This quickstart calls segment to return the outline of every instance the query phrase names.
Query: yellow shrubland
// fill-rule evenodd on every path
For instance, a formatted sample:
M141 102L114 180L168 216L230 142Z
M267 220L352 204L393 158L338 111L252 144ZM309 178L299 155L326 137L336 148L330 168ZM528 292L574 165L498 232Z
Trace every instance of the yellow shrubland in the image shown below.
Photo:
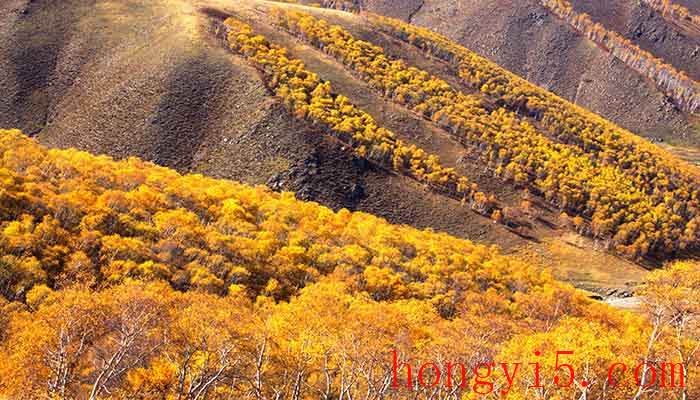
M551 384L553 352L565 349L576 352L567 360L591 384L585 394L590 398L630 398L630 388L612 391L602 383L606 367L617 361L635 365L646 360L680 360L695 368L698 305L690 300L698 281L695 264L681 263L651 276L642 293L647 314L663 317L646 321L586 300L572 288L555 282L548 273L500 254L496 249L428 230L392 225L368 214L334 211L314 203L298 201L293 195L195 175L184 175L132 158L121 162L72 150L47 150L17 131L0 131L0 395L9 399L155 399L357 398L361 397L395 399L473 396L474 366L481 363L535 362L532 351L542 351L543 379L551 390L538 394L527 387L532 371L524 366L511 388L513 398L545 398L581 395L581 388L558 389ZM465 388L446 388L444 376L439 387L391 388L394 350L415 369L424 363L462 362L467 367ZM503 391L504 374L495 372L488 380ZM673 309L683 313L685 324L678 326ZM455 370L452 382L462 380ZM675 335L680 326L684 337Z

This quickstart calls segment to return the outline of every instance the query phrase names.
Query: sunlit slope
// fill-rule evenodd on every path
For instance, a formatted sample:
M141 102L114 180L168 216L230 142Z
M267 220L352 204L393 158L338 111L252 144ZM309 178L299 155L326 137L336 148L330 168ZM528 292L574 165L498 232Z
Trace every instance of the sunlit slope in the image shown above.
M363 76L321 58L317 58L318 49L314 52L314 46L324 47L324 51L330 55L344 54L341 43L331 44L310 31L306 32L307 44L305 40L298 41L283 32L270 28L269 15L273 16L272 21L275 25L275 12L269 13L269 7L275 7L271 2L260 6L253 12L234 12L234 15L244 18L256 27L252 30L237 23L221 28L232 29L228 34L228 41L233 51L245 55L251 64L256 65L271 79L271 89L275 91L295 113L299 112L303 118L320 122L333 130L337 129L341 132L352 126L353 117L340 115L338 121L345 121L333 127L334 123L322 122L327 114L332 108L333 98L327 91L329 87L342 88L340 92L372 110L374 106L366 101L366 96L382 85L386 77L377 72L372 76L377 80L369 84L369 91L356 83L357 78L363 81ZM355 16L325 10L307 9L284 5L284 6L313 13L320 17L346 26L365 39L372 37L363 19ZM430 58L425 58L417 51L388 40L375 32L375 40L385 46L394 54L406 55L411 62L424 67L430 64ZM291 68L287 66L286 58L280 58L280 54L289 57L301 57L311 71L320 73L322 78L330 79L329 86L316 82L308 76L308 72L296 73L297 67ZM567 260L562 260L564 268L560 276L581 283L580 275L576 277L570 276L566 266L570 265L574 270L577 262L574 256ZM598 274L593 271L601 265L606 265L597 277L616 271L618 265L610 265L608 261L591 266L593 275ZM437 71L449 81L460 87L459 79L455 79L454 72L450 77L448 69L438 63ZM440 130L444 127L434 119L428 124L439 127L437 131L433 128L430 133L436 135L436 139L445 135L451 136L450 131ZM478 151L466 147L456 138L456 146L478 156ZM641 275L635 272L623 283L634 283ZM595 287L605 286L606 279L593 278ZM540 202L536 200L535 215L543 210ZM356 62L350 57L345 55L346 64L350 65ZM548 232L536 231L538 235L549 236ZM608 282L615 286L622 284L619 279L612 283ZM622 262L618 276L624 275ZM378 118L386 120L386 115L376 114ZM457 101L459 96L451 96L452 102ZM364 57L358 47L357 57ZM335 27L331 27L338 35L340 31ZM606 244L601 244L598 249L603 250ZM397 129L396 133L407 133ZM560 243L565 249L568 244ZM432 150L442 150L433 146ZM446 153L438 152L441 157ZM263 32L264 36L255 36ZM293 59L293 66L298 61ZM369 62L373 62L370 56Z
M213 293L226 294L233 290L285 299L330 273L366 274L359 285L377 285L374 297L381 300L417 297L449 302L451 296L462 296L465 289L479 291L487 287L504 293L526 292L529 285L555 284L547 274L499 253L498 249L432 231L390 224L378 217L345 209L335 212L316 203L297 200L292 193L275 193L261 186L253 187L227 180L218 180L200 175L181 175L172 170L133 158L121 161L74 150L49 150L15 129L0 132L0 171L3 189L0 193L1 241L3 253L2 295L9 300L21 300L34 285L44 285L59 289L80 282L95 286L118 283L130 278L167 281L175 287L186 289L200 288ZM445 302L445 316L455 311Z
M673 253L694 248L697 170L669 154L604 120L516 77L439 36L394 21L377 19L372 21L391 35L452 64L463 83L465 92L402 61L387 57L382 48L365 41L359 41L341 27L297 11L276 11L271 13L281 28L337 59L384 97L392 100L431 121L477 155L497 177L514 186L527 187L534 194L539 194L563 212L575 213L574 224L577 231L605 241L616 251L631 257ZM257 61L266 72L274 75L275 91L295 104L300 99L312 98L299 110L314 110L322 87L312 83L308 88L293 82L306 80L304 73L286 83L289 68L277 59L275 45L268 45L264 36L258 36L235 26L227 38L232 48Z

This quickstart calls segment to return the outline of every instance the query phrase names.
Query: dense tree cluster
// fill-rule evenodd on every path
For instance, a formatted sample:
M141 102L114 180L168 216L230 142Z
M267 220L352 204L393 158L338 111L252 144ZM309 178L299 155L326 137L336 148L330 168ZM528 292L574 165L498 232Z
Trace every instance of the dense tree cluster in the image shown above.
M297 201L291 193L280 194L196 175L186 176L133 159L121 162L74 151L48 151L15 131L3 131L0 140L0 217L3 221L0 231L0 293L9 300L24 299L31 288L39 284L55 288L78 282L91 286L103 283L118 283L130 278L166 280L179 289L197 288L216 294L240 291L283 299L332 270L363 275L357 284L369 286L372 297L385 299L418 298L433 299L448 313L463 296L465 291L480 287L497 287L504 292L527 290L528 284L521 280L530 272L497 255L495 249L440 234L387 224L382 220L363 213L334 212L316 204ZM501 274L511 269L522 270L525 275L512 274L504 281ZM404 285L409 278L413 283Z
M17 131L0 131L0 396L15 399L133 398L140 399L297 399L382 398L404 398L410 392L390 389L392 350L398 350L405 361L453 359L467 363L494 360L501 346L516 336L545 332L562 324L594 322L623 333L631 326L622 315L589 303L570 288L558 284L545 272L499 254L495 249L437 233L389 224L371 215L341 211L336 213L317 204L298 201L292 195L194 175L187 176L134 159L117 161L72 150L47 150ZM416 398L469 392L471 388L409 389Z
M593 303L526 264L498 254L497 250L441 234L395 225L363 213L335 212L314 203L299 202L290 195L195 175L185 175L135 159L117 161L72 150L47 150L17 131L0 131L0 398L17 399L328 399L453 399L474 397L475 364L507 362L523 364L511 386L504 372L495 369L487 380L495 386L492 398L500 398L500 391L510 389L509 399L573 398L630 399L640 390L634 384L618 389L605 384L611 363L684 362L688 366L686 383L696 380L700 306L694 294L700 289L700 269L692 263L680 263L652 275L641 293L649 321ZM552 382L555 352L564 348L575 352L565 360L588 385L558 389ZM400 361L412 364L412 388L392 388L394 349ZM417 367L428 361L440 366L443 374L439 386L425 387L419 384ZM640 399L682 398L682 389L662 388L658 381L640 393ZM458 367L451 372L452 387L446 387L446 362L465 364L466 385ZM540 379L546 388L530 388L535 375L529 362L541 364ZM612 375L617 383L631 378L619 368ZM685 399L698 394L696 385L686 386ZM422 382L433 382L434 371L423 371ZM405 368L398 379L407 382Z
M426 300L383 302L350 290L348 284L332 278L303 289L289 302L252 301L236 292L224 297L198 291L179 292L160 282L129 281L98 291L78 287L40 293L27 304L14 306L0 358L0 396L16 400L45 398L58 399L298 399L456 399L474 395L474 365L480 362L519 361L548 363L542 378L549 386L548 394L560 392L565 399L581 392L580 388L558 389L551 382L550 356L562 345L582 352L565 360L596 384L585 391L595 399L628 399L633 393L632 387L605 391L603 384L607 376L604 365L614 360L631 364L637 361L635 340L642 340L643 326L628 316L622 317L609 310L609 322L597 322L582 318L563 318L552 324L552 331L539 327L535 333L522 327L502 308L508 306L497 298L487 302L476 296L462 305L464 316L445 321ZM413 363L412 388L393 388L393 351L397 351L401 362ZM442 383L432 388L422 387L417 378L420 362L433 362L443 369ZM535 373L521 371L510 390L513 399L544 399L552 396L535 394L526 386ZM459 367L451 374L453 385L447 389L444 374L446 361L468 366L464 388ZM499 391L508 387L503 372L494 371L488 380ZM423 371L422 382L435 381L434 371ZM547 359L533 360L534 348L543 351ZM408 381L405 368L397 375L404 387ZM575 342L562 341L576 331ZM615 378L622 382L626 377L615 373Z
M3 310L0 331L4 339L0 375L0 394L13 398L252 398L350 398L369 393L369 398L404 398L406 393L390 390L386 383L391 377L390 350L400 350L406 361L455 357L467 363L495 358L498 343L506 343L513 333L546 332L550 327L589 326L583 319L562 319L564 314L603 320L603 316L584 312L584 301L546 277L489 249L444 235L393 226L365 214L335 213L315 204L296 201L291 196L195 176L186 176L133 159L119 162L74 151L47 151L15 131L2 133L0 172L2 176L1 226ZM626 329L624 320L613 314L607 329ZM427 397L439 389L419 389L411 395ZM292 296L290 303L274 301Z
M477 150L498 175L521 185L527 185L566 212L583 217L590 222L578 230L604 240L619 253L633 258L653 254L667 254L699 245L700 199L698 171L653 145L504 71L445 39L428 31L382 17L372 17L389 32L459 66L459 75L500 107L491 108L476 96L465 94L426 72L386 56L380 47L357 39L342 28L300 12L279 10L276 17L281 26L341 61L382 94L422 114L457 137L465 145ZM539 117L534 125L521 116L523 111Z
M687 76L684 72L678 70L652 54L640 48L632 42L616 32L608 30L602 25L593 21L589 15L575 11L568 0L540 0L541 4L549 9L556 15L568 23L592 41L601 45L634 70L651 79L660 88L675 100L680 108L692 113L700 111L700 84Z
M224 24L230 48L237 53L243 55L262 71L269 86L282 100L297 118L307 119L325 128L328 133L351 145L359 155L407 175L471 204L472 208L488 215L496 205L496 199L478 191L478 186L459 174L454 169L441 166L439 158L412 144L408 145L397 139L394 133L378 125L372 117L351 103L347 97L334 93L330 82L324 81L316 74L306 69L302 61L289 58L286 49L270 43L261 35L255 35L250 26L230 17Z

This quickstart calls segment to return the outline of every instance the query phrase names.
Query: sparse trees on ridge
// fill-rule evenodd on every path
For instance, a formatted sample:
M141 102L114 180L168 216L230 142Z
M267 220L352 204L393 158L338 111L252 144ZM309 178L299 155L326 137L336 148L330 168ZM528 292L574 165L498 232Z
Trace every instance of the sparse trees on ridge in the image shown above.
M608 30L602 25L593 21L588 14L576 12L568 0L540 0L541 4L551 10L555 15L568 23L592 41L601 45L610 51L613 55L638 72L654 81L659 88L673 98L681 109L694 114L700 109L700 84L687 76L684 72L676 69L650 53L642 49L616 32ZM657 1L644 1L655 5L671 15L679 15L677 9L670 5L660 6Z
M666 18L670 19L671 22L693 34L696 35L700 34L700 16L692 14L688 9L680 5L674 3L670 0L640 0L646 5L658 11Z

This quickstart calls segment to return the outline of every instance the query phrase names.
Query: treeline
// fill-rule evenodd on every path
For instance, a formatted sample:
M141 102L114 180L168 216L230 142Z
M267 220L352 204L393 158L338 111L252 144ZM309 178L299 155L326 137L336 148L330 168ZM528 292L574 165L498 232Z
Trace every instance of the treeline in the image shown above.
M558 17L564 20L589 39L607 49L612 54L634 70L654 81L659 88L673 98L681 109L691 113L697 112L700 107L700 84L687 76L683 71L679 71L647 51L641 49L632 42L616 32L608 30L600 24L593 21L588 14L575 12L568 0L541 0L541 4L549 9Z
M437 390L465 393L472 389L390 389L392 350L398 350L403 361L436 360L449 356L467 364L495 360L502 346L517 335L581 326L617 342L611 346L635 346L643 341L622 334L631 326L644 327L602 307L593 307L570 288L557 284L547 273L499 254L496 249L437 233L390 225L381 219L363 213L335 212L319 205L295 200L293 195L195 175L184 175L134 159L117 161L72 150L47 150L17 131L0 131L0 397L15 399L127 398L132 399L178 398L185 399L357 398L361 394L370 398L428 397ZM612 330L619 335L600 334Z
M695 35L700 35L700 16L694 15L686 8L678 4L674 4L669 0L642 0L642 3L658 11L671 22Z
M340 140L350 145L358 155L425 183L451 196L468 203L477 212L488 215L497 207L497 199L478 190L478 186L456 172L454 168L443 167L436 155L430 154L412 144L406 144L397 138L394 133L378 125L372 117L351 103L347 97L334 93L330 82L321 80L318 75L306 69L302 61L289 58L286 49L268 42L263 36L254 34L251 26L229 17L223 25L228 45L231 50L243 56L251 62L263 73L266 83L273 92L282 99L285 105L297 118L309 120Z
M644 141L529 84L487 64L464 50L465 60L442 45L421 34L427 31L381 17L375 17L386 30L459 65L460 76L502 107L490 109L478 97L464 94L444 81L414 67L409 67L401 60L390 60L380 47L354 38L345 30L300 12L279 10L275 12L279 24L293 34L333 56L350 68L378 92L422 114L457 137L462 143L477 150L498 175L517 184L527 185L567 213L590 219L588 226L581 218L574 218L574 229L606 241L619 253L632 257L654 254L670 254L679 250L697 246L700 233L698 178L697 171ZM544 134L517 114L539 114L539 123L547 127Z
M594 152L597 158L605 162L618 164L645 163L650 166L649 160L661 159L664 165L672 164L674 169L686 170L687 166L660 149L589 111L567 101L527 81L448 39L429 30L404 23L394 19L368 14L368 18L377 28L394 37L418 47L430 55L448 62L466 86L473 88L493 102L519 115L536 121L538 128L542 128L548 135L564 143L579 146L587 152ZM626 160L626 156L635 158Z
M664 169L666 173L682 180L684 175L697 176L697 171L659 148L589 111L567 101L527 81L448 39L427 29L413 26L394 19L368 14L369 20L385 33L418 47L430 55L449 62L465 85L479 91L489 100L521 116L535 121L538 128L557 141L582 148L585 152L594 154L596 159L603 163L620 165L629 170L652 168L656 165Z

